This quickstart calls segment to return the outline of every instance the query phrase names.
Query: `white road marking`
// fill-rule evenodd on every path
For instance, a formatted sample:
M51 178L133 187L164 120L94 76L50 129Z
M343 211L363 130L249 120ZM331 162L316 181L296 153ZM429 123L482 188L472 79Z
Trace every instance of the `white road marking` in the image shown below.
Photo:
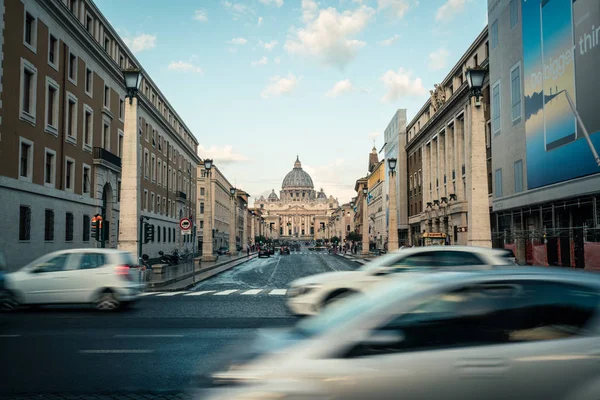
M206 291L200 291L188 293L184 294L184 296L198 296L203 295L208 293L212 293L216 291L214 290L208 290Z
M287 289L273 289L275 290L270 290L272 291L268 294L271 295L285 295L287 293Z
M262 291L264 289L254 289L246 291L242 293L240 294L242 295L255 295Z
M113 336L116 338L181 338L185 336L183 335L171 334L140 334L136 335L132 334L118 334Z
M163 292L142 292L144 293L140 293L138 296L142 297L145 296L150 296L162 293Z
M226 290L213 294L216 295L228 295L237 291L237 289L232 289L234 290Z
M276 272L280 262L281 258L278 258L277 263L274 269L267 282L268 285Z
M1 336L0 334L0 338L12 338L19 337L22 335L18 334L2 334Z
M147 349L104 349L100 350L80 350L79 353L86 354L144 354L153 353L155 350Z
M174 296L180 294L187 293L187 291L178 291L176 292L172 292L162 293L158 295L157 296L157 297L170 296Z

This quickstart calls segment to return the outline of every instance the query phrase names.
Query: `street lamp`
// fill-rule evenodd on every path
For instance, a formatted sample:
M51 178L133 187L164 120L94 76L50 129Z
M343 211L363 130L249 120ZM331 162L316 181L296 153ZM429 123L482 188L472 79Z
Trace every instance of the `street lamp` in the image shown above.
M471 95L475 97L475 107L481 107L480 98L482 95L482 89L485 77L487 73L487 69L477 68L469 68L466 72L466 78L470 89Z
M202 254L203 254L202 259L208 263L217 259L213 255L213 225L212 227L213 220L212 215L211 182L211 170L213 166L213 160L206 158L204 161L204 167L206 172L205 179L205 198L204 221L203 235Z
M388 234L388 250L391 251L397 250L399 246L398 239L397 207L396 186L395 170L397 165L397 158L388 158L389 176L389 211Z
M368 220L367 203L367 199L368 189L365 182L362 192L363 192L363 199L362 214L363 218L362 225L362 249L361 253L364 257L369 254L369 243L368 230L369 224Z
M134 97L137 97L137 93L138 93L141 82L142 75L140 70L134 67L131 67L123 71L124 79L127 92L126 97L130 98L130 105L132 102Z
M235 212L235 200L236 188L232 187L230 188L231 202L231 221L230 225L229 246L229 255L235 255L234 251L237 251L236 244L236 224L235 217L236 219Z

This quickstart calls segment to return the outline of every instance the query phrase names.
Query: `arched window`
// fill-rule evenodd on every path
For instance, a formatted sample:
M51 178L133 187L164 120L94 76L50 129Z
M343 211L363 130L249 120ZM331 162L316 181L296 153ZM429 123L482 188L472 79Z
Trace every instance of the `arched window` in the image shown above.
M347 231L350 232L350 228L351 229L349 224L348 226L347 224Z

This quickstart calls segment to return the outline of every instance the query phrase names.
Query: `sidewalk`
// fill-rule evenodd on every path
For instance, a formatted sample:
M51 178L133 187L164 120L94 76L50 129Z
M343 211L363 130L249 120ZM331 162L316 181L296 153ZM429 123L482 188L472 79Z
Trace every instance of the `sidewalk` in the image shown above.
M193 267L191 263L165 267L163 274L157 274L149 270L147 272L153 274L151 280L146 282L146 291L174 291L187 289L197 283L210 277L239 265L256 257L258 253L251 253L249 257L241 252L237 255L233 256L222 255L214 262L200 262L200 258L196 258Z

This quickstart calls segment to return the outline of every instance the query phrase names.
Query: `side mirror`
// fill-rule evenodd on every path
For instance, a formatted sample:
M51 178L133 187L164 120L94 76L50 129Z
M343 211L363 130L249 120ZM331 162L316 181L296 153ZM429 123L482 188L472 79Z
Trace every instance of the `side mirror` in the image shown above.
M405 335L401 331L393 330L385 330L383 331L377 331L373 332L370 336L363 341L363 344L367 346L379 347L389 345L396 345L400 343L405 340Z
M40 273L45 272L46 268L46 264L38 264L40 265L35 265L31 270L30 272L33 273Z
M392 267L378 267L373 269L372 274L374 276L384 276L389 274L393 272L392 269Z

